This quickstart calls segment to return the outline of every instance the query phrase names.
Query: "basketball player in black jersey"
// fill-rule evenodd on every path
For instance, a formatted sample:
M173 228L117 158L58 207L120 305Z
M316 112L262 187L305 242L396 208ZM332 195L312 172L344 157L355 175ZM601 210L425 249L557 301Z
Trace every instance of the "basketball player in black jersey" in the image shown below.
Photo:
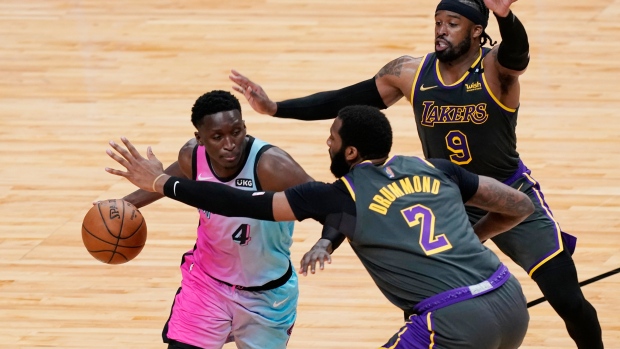
M435 11L435 51L422 57L402 56L388 63L372 78L339 90L329 91L276 103L270 100L262 88L234 70L229 78L238 85L233 88L244 95L257 112L278 117L305 120L329 119L335 117L339 109L348 105L363 104L385 109L404 97L411 102L424 154L428 158L444 158L477 174L493 177L527 194L536 205L536 211L517 227L493 239L496 245L531 276L553 308L564 320L569 334L580 349L603 349L601 330L595 309L585 298L579 286L576 268L571 256L575 246L575 238L561 231L542 195L539 184L534 179L517 152L515 131L520 100L519 76L524 73L529 62L529 45L525 28L509 8L513 0L441 0ZM320 240L303 262L302 273L310 261L322 260L333 249L326 240ZM495 45L485 31L490 11L494 12L502 39L500 45ZM471 208L468 212L472 223L476 223L485 212ZM484 47L488 42L493 48Z
M382 347L396 349L442 348L479 349L517 349L523 341L529 320L525 299L519 283L493 252L480 243L479 235L493 236L513 227L533 212L534 206L528 196L489 177L476 175L444 159L425 159L407 156L388 156L392 143L392 132L387 118L377 108L366 106L350 106L342 109L332 124L327 142L332 163L331 170L338 179L333 184L318 182L305 183L276 193L244 191L214 182L200 182L164 174L162 166L149 149L148 160L142 157L127 139L122 139L127 149L115 143L110 144L117 152L108 151L109 155L128 170L124 171L105 169L110 173L122 176L143 189L156 191L181 202L225 216L246 216L264 220L286 221L313 218L346 234L353 249L376 284L389 301L403 310L413 312L408 322ZM472 205L489 211L474 227L470 223L464 205Z

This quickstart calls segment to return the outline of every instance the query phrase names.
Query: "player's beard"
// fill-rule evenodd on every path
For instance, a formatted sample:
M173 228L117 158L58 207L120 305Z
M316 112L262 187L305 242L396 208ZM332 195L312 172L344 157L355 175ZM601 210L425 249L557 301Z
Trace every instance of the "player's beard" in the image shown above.
M332 155L330 151L331 163L330 170L335 177L339 178L350 172L350 166L347 162L345 158L345 148L343 145L340 150Z
M441 51L435 51L438 60L443 63L448 63L453 61L459 58L469 51L471 47L471 37L469 34L466 38L455 46L450 43L446 41L449 47Z

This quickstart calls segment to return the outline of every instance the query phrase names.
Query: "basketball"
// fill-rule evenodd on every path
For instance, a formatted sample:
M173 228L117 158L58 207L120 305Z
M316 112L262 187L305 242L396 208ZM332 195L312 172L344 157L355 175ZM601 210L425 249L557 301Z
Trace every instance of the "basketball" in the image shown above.
M103 200L92 206L83 219L82 230L82 239L85 247L94 258L106 264L123 264L135 258L143 250L147 235L146 223L140 211L132 204L122 199Z

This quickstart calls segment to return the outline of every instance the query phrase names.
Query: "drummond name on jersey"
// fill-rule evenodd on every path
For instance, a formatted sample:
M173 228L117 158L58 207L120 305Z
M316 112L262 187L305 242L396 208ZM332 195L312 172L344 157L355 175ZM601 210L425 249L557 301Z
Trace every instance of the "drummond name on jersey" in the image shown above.
M439 193L440 185L440 180L426 176L414 176L404 178L382 187L373 197L373 202L369 204L369 209L380 214L385 215L393 202L399 198L408 194L423 193L429 193L437 195Z

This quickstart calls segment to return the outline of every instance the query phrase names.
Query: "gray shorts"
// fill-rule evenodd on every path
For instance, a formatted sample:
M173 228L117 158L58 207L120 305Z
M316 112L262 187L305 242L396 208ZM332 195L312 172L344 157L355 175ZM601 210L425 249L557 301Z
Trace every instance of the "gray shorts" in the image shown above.
M405 325L400 330L383 348L404 349L427 349L431 347L435 349L514 349L519 348L525 336L529 321L529 316L525 299L520 285L514 276L510 276L509 280L496 290L483 295L447 306L438 310L411 316Z
M535 207L535 212L514 228L491 239L502 252L525 270L530 276L543 264L560 253L566 247L572 254L576 242L576 238L562 232L559 225L555 220L549 207L545 201L539 183L528 174L524 172L511 186L529 196ZM486 212L482 210L468 206L467 212L473 226Z

